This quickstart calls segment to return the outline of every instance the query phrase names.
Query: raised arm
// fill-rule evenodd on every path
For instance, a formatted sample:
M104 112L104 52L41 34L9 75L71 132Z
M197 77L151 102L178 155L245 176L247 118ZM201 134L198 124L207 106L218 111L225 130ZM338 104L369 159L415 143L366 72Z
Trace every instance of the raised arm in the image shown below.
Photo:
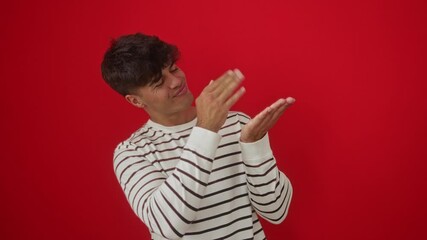
M292 98L280 99L264 110L254 118L248 121L241 131L241 139L242 155L246 171L248 188L251 202L257 213L270 222L277 224L283 221L287 214L292 195L292 187L290 182L286 175L277 168L276 160L270 147L267 131L276 123L287 107L288 107L296 101Z

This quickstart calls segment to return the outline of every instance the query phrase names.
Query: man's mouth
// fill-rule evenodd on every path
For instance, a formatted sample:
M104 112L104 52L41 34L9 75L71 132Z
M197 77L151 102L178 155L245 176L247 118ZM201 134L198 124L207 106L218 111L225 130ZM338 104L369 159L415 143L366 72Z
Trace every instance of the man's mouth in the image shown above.
M187 85L184 83L183 83L179 90L177 92L174 97L177 97L183 95L187 92L188 88L187 90Z

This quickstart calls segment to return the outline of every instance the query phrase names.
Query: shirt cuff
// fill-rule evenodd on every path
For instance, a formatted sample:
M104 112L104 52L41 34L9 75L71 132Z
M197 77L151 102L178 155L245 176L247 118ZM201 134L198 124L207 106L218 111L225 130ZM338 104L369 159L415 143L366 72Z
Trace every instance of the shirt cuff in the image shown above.
M221 135L219 134L203 128L198 127L194 127L191 133L187 142L187 146L198 152L204 156L208 157L212 159L215 157L216 151L220 142L221 138Z
M259 140L255 142L248 143L240 142L241 147L242 151L242 155L244 162L249 163L254 163L261 162L268 158L272 157L273 155L270 145L268 136L268 132L264 137Z

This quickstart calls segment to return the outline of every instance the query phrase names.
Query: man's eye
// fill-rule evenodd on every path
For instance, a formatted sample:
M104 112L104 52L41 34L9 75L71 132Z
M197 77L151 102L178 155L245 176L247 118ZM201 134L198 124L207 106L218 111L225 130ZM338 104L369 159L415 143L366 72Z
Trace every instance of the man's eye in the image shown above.
M171 67L170 72L173 72L171 73L178 71L180 69L177 67L173 68L172 69Z
M159 82L160 83L158 83L152 86L154 87L151 88L156 89L162 86L164 82L162 78Z

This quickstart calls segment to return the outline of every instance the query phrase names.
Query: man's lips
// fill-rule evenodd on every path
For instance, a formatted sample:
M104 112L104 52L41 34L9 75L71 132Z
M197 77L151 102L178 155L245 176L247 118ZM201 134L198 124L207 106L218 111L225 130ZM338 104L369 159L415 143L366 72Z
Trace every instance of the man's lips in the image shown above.
M179 90L178 89L177 93L173 96L176 97L180 96L186 93L187 91L187 85L184 83L183 83Z

